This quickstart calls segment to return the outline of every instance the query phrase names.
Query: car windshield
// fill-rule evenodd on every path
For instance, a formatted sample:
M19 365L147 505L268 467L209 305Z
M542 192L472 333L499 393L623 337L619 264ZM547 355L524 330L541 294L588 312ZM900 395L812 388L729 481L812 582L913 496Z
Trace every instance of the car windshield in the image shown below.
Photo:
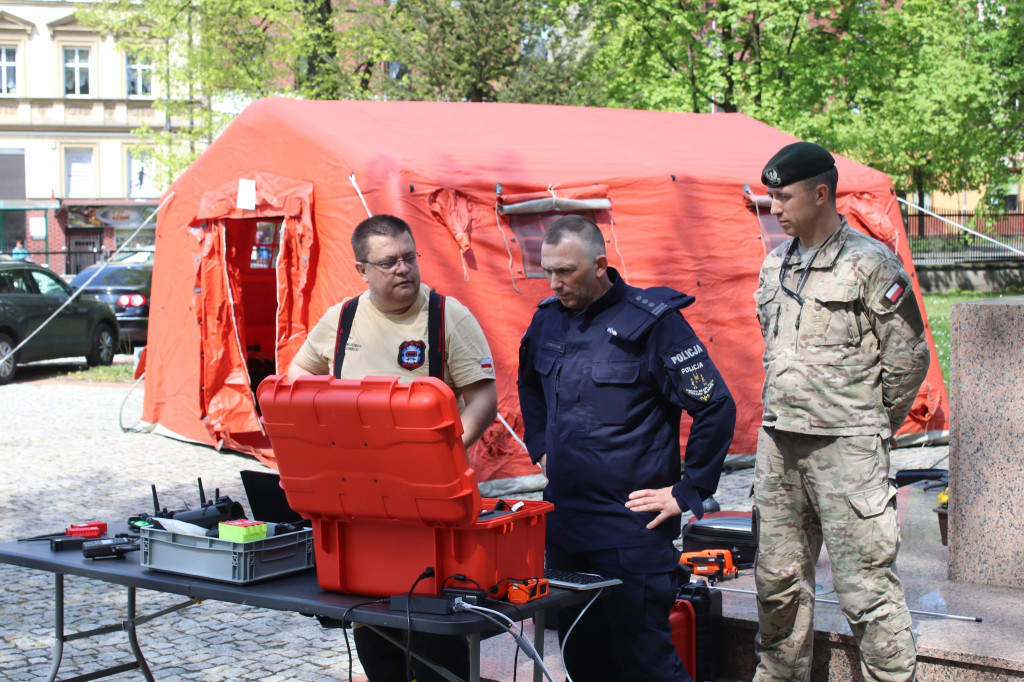
M147 286L151 279L151 270L147 268L108 267L103 269L95 279L88 286L93 287L107 286L112 287L140 287ZM77 288L83 285L95 271L95 268L88 268L77 275L72 281L72 286Z

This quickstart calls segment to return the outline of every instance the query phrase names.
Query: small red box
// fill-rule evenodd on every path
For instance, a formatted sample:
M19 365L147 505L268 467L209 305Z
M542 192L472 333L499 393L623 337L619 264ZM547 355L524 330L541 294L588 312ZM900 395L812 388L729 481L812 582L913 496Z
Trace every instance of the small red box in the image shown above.
M418 582L415 591L440 593L445 587L497 589L493 596L504 597L507 577L520 580L543 576L546 514L554 507L548 502L526 501L516 510L491 511L497 500L481 499L461 438L462 426L454 394L446 384L433 378L419 378L402 385L395 377L369 377L360 381L321 376L300 377L292 383L282 376L267 377L257 390L265 430L270 438L290 508L312 520L318 580L325 590L382 597L408 592L424 569L432 566L436 575Z

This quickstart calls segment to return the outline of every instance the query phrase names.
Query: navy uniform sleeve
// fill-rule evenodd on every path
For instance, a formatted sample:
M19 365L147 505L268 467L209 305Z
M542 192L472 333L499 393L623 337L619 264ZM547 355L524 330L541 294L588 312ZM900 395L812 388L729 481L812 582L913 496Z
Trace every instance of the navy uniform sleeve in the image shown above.
M546 433L547 411L540 375L536 371L531 343L536 322L536 316L521 341L519 352L518 391L521 411L524 423L524 438L531 460L536 463L546 453Z
M657 358L653 358L652 372L660 377L663 393L668 400L685 410L693 420L685 451L683 478L673 488L673 494L682 509L692 511L699 519L703 514L703 501L716 490L735 429L736 413L735 403L723 379L712 361L705 345L697 336L681 314L676 313L667 316L659 322L652 337L657 351Z

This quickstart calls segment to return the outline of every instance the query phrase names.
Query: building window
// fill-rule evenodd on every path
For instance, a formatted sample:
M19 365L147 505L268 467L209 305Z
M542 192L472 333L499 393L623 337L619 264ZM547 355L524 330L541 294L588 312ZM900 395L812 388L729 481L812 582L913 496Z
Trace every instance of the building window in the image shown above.
M0 46L0 94L16 94L16 83L17 64L16 60L17 52L17 48L12 46Z
M127 91L129 97L148 97L152 95L152 71L153 67L151 63L145 61L136 55L128 54L126 58L127 70Z
M129 150L127 154L127 196L131 198L143 198L159 196L154 180L154 162L150 154L143 152L133 152Z
M93 162L93 149L79 149L67 148L65 152L65 164L66 196L70 198L90 198L95 194L96 186Z
M86 48L64 48L64 67L65 95L86 95L90 94L89 83L89 64L90 50Z

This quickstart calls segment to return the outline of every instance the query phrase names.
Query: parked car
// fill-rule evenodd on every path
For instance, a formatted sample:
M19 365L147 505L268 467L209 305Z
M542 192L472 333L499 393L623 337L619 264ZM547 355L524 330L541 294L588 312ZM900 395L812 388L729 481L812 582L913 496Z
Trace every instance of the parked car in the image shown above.
M122 342L127 346L145 346L147 342L148 322L152 275L152 252L144 253L139 252L119 261L112 261L103 266L95 265L83 270L72 280L71 285L76 289L84 286L83 293L89 294L109 304L116 314L120 326ZM92 278L98 269L99 274Z
M90 366L111 364L119 343L119 327L116 316L107 304L91 296L79 295L58 315L41 329L27 344L10 358L11 351L52 315L72 295L72 290L66 282L47 268L27 261L0 260L0 384L8 383L14 378L18 363L83 355Z

